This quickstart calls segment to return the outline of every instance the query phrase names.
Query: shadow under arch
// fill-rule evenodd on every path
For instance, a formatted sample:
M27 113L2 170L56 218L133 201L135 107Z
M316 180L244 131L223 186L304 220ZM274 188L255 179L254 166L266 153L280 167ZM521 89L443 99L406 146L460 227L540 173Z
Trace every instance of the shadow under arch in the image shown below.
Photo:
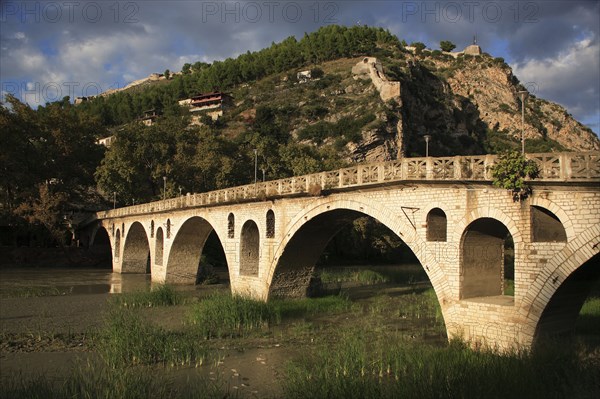
M531 206L534 207L543 208L550 212L558 218L561 223L566 235L566 241L571 241L576 237L576 233L573 226L573 223L568 214L559 206L554 202L544 198L534 195L531 200Z
M125 242L122 255L122 273L139 273L141 274L150 272L150 247L146 231L140 222L134 222L129 229L125 238Z
M90 254L97 262L96 267L108 268L112 268L112 254L110 238L108 231L104 226L100 225L94 233L89 249Z
M589 295L592 288L600 279L600 253L597 253L568 276L556 290L545 307L537 324L534 337L534 343L540 343L543 339L572 334L582 306Z
M503 296L505 292L505 280L508 274L514 278L514 259L511 263L507 261L506 250L507 241L513 241L512 236L507 226L497 219L489 217L484 217L473 220L465 229L460 242L460 299L496 296Z
M177 232L170 249L166 266L166 283L183 284L195 284L199 278L201 256L208 238L213 233L222 247L222 241L214 229L210 222L203 218L195 216L186 220Z
M448 287L445 276L441 273L431 273L437 264L435 259L426 257L426 242L420 238L410 224L404 223L387 209L357 201L350 201L324 200L301 213L287 226L285 238L277 249L268 277L269 289L269 298L276 297L294 297L305 296L315 264L330 240L346 225L361 217L368 216L376 220L396 234L413 253L425 270L439 300L450 294L441 289Z

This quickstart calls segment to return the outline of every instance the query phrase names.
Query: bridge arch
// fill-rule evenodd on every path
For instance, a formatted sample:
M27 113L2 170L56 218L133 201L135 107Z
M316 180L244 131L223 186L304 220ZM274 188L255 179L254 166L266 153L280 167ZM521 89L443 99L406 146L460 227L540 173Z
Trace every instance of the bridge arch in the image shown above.
M109 232L102 224L98 224L90 236L88 248L93 257L98 260L98 265L102 267L112 267L112 241Z
M544 208L549 211L553 213L560 221L565 231L567 237L567 241L571 241L576 235L574 230L573 223L567 213L559 206L554 202L545 198L540 197L534 195L531 200L530 205L539 207Z
M571 330L581 307L589 292L589 286L600 279L600 226L596 225L581 233L552 258L533 283L529 287L525 297L528 323L533 329L529 332L533 339L545 335L550 335L564 333Z
M134 222L129 228L126 235L124 234L125 240L123 248L121 273L146 273L150 272L150 249L149 242L146 231L140 222Z
M164 251L164 236L162 227L159 227L156 231L155 245L155 249L154 264L159 266L163 265Z
M288 225L279 246L275 248L274 255L267 277L267 284L270 288L269 296L296 296L305 295L309 280L316 262L329 241L344 225L360 217L369 216L377 220L397 235L411 250L424 268L430 280L443 309L450 294L450 289L446 277L434 256L428 256L427 244L417 233L410 223L403 220L387 208L362 200L347 200L323 198L314 202L298 214ZM290 281L294 281L294 286L300 288L290 290Z
M465 229L460 242L460 299L495 296L504 295L505 259L505 243L510 233L507 227L501 222L493 218L483 217L471 222ZM514 266L512 272L514 276Z
M247 220L242 227L240 237L240 258L239 268L240 266L239 274L242 276L258 276L259 270L260 246L260 233L257 224L252 220Z
M493 208L480 208L471 212L455 224L452 230L453 242L460 243L463 237L463 235L468 226L474 221L481 218L487 218L494 219L502 223L508 230L512 237L515 244L519 243L522 243L524 239L521 231L517 226L515 222L503 212L501 210ZM515 245L515 259L517 249Z
M447 217L445 212L439 207L435 207L430 210L427 214L426 220L427 232L426 230L427 241L438 241L443 242L447 241Z
M168 261L166 265L166 282L180 284L195 284L197 280L199 271L202 252L207 239L214 229L212 224L204 218L198 216L194 216L185 220L175 235L168 254ZM222 244L222 241L215 230L218 239Z
M229 239L231 239L235 238L235 217L233 213L229 213L227 220L227 235Z
M266 231L266 238L274 238L275 236L275 215L272 209L269 209L266 214L266 219L265 223Z
M119 259L121 255L121 230L119 229L117 229L115 235L114 255L115 260L116 259Z

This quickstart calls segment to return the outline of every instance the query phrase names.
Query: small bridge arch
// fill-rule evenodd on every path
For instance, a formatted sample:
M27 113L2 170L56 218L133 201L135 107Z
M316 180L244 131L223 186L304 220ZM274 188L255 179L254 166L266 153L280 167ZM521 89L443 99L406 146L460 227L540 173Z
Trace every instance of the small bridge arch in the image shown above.
M123 247L121 273L150 273L150 247L147 233L143 226L140 222L133 222L127 231L127 234L123 233L125 240Z

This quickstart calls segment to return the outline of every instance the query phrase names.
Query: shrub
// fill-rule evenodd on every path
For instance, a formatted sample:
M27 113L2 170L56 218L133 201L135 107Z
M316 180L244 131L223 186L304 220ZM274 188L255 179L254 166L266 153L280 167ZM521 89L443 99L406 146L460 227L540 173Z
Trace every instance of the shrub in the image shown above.
M450 41L441 41L440 44L441 51L450 52L456 48L456 45Z
M528 160L519 152L514 151L504 153L500 155L497 162L491 168L494 186L506 189L512 192L513 197L513 201L521 201L525 199L531 194L532 190L525 180L527 178L533 179L539 176L539 168L536 162L532 160Z

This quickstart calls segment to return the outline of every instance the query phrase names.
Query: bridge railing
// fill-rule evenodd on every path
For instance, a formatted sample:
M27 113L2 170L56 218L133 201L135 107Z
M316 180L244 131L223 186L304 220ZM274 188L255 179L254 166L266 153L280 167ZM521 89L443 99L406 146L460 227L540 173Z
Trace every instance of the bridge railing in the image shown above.
M165 211L181 208L197 207L233 203L277 197L300 195L308 193L315 194L323 190L333 190L403 181L453 180L460 181L492 181L490 169L499 158L495 155L477 155L472 156L404 158L400 160L356 165L347 168L229 188L198 194L189 194L175 198L111 210L97 213L100 218L106 218ZM600 152L526 154L527 158L535 160L540 167L540 175L537 180L550 181L581 181L600 180Z

